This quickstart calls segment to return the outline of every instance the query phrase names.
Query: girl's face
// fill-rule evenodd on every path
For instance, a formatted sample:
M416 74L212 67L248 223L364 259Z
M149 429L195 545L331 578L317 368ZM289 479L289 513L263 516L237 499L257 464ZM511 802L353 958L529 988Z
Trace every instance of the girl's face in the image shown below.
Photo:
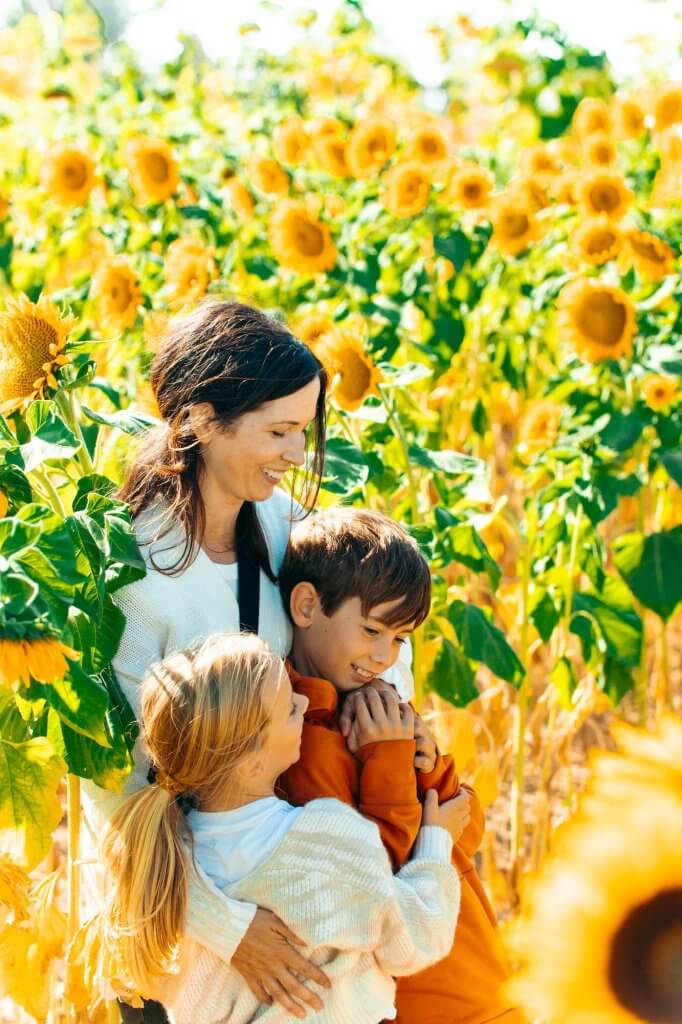
M294 693L282 659L275 659L264 684L263 697L264 708L269 711L270 717L262 744L255 755L255 759L260 763L265 778L272 783L288 768L299 759L304 715L308 705L308 698Z
M305 430L315 417L320 390L320 379L316 378L302 388L290 395L268 402L244 414L226 429L213 421L201 431L196 431L202 444L203 475L202 484L213 493L219 493L230 502L263 501L270 497L284 475L291 467L304 465L305 456Z

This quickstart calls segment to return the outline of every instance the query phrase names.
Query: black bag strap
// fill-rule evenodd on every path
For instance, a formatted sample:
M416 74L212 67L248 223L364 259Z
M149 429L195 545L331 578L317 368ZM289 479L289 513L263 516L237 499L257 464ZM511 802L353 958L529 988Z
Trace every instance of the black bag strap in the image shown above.
M260 595L260 572L258 566L250 559L238 554L238 598L240 625L240 631L258 634Z

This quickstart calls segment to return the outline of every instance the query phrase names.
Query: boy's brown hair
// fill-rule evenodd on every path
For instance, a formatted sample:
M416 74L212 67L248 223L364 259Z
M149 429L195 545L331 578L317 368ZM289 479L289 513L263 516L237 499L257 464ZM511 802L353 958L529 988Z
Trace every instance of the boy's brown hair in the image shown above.
M311 582L319 596L324 614L331 617L346 599L360 597L363 616L380 604L397 601L401 602L383 622L391 627L413 623L418 626L425 620L430 610L431 580L429 567L417 544L398 523L381 514L360 509L334 508L319 513L294 526L279 577L279 583L285 608L289 614L292 589L300 582Z

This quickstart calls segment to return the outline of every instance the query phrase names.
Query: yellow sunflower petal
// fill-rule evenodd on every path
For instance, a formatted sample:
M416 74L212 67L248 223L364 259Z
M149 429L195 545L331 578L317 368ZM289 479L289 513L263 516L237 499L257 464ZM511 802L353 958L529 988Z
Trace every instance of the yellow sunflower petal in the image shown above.
M270 219L270 241L275 257L283 266L301 273L315 274L327 271L336 263L337 251L327 225L311 214L305 203L293 200L283 200L276 207Z
M413 162L401 162L394 165L386 175L384 181L384 188L381 194L381 201L385 208L398 217L411 217L421 212L426 206L428 202L431 184L430 177L420 164Z
M623 290L594 279L577 279L564 287L560 295L558 325L560 336L566 339L575 349L577 354L589 362L617 359L632 352L632 341L635 331L635 310L631 299Z
M8 411L26 404L41 393L45 383L44 366L51 372L51 380L55 380L52 370L56 362L51 353L61 351L76 321L72 316L61 316L55 305L43 296L34 304L24 295L17 298L7 298L5 312L0 313L0 405Z

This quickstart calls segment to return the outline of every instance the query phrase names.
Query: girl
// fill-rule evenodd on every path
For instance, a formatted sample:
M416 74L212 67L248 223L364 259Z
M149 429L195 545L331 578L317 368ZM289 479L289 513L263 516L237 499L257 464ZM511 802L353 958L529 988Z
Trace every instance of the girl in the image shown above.
M105 962L119 964L119 977L110 981L128 997L133 993L161 1000L174 1024L242 1024L257 1019L275 1023L292 1019L278 1004L262 1005L237 970L185 935L189 877L206 875L228 895L272 909L303 940L314 963L322 964L332 984L323 1008L310 1017L320 1024L376 1024L392 1014L394 987L392 976L415 972L443 957L452 943L459 902L459 881L449 861L452 843L462 830L461 800L439 806L430 793L412 860L394 877L376 825L335 800L321 799L297 809L275 796L276 779L298 758L307 697L294 694L282 660L255 636L221 634L165 659L150 672L141 689L141 719L145 746L155 769L155 783L130 797L112 818L102 849L110 888L100 923Z

